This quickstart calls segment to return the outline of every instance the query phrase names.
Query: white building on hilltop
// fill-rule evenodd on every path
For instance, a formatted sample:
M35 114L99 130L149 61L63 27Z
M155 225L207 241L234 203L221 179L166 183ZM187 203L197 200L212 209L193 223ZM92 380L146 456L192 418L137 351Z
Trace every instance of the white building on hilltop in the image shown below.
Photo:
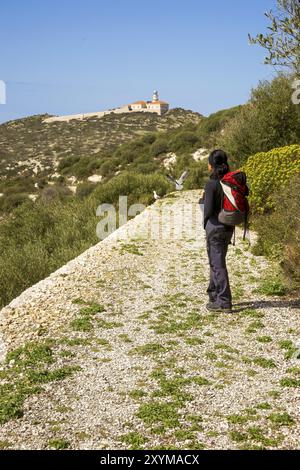
M158 92L155 90L152 97L152 101L137 101L130 104L128 106L129 111L137 112L154 112L160 115L161 115L169 110L169 105L167 102L159 100Z
M88 113L72 115L60 116L55 116L47 118L42 122L46 123L50 123L59 121L63 121L68 122L72 120L82 120L92 118L101 118L109 114L113 113L118 114L136 112L147 112L156 113L160 116L169 110L169 103L159 100L158 92L155 90L152 97L152 101L137 101L133 103L116 108L92 113Z

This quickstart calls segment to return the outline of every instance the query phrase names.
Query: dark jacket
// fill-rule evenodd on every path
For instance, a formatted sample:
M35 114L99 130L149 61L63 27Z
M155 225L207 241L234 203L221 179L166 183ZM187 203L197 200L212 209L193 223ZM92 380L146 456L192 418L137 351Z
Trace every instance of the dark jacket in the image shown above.
M211 178L207 183L205 187L204 201L199 201L200 203L204 203L204 227L205 229L209 220L210 229L219 228L231 231L233 230L232 227L225 225L218 221L218 216L222 208L222 197L223 191L219 179L215 179Z

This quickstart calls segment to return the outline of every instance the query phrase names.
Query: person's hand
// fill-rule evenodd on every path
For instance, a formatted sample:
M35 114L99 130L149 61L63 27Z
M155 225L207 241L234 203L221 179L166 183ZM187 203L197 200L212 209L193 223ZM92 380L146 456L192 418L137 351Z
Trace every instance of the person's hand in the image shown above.
M199 204L204 204L205 195L205 191L203 189L200 194Z

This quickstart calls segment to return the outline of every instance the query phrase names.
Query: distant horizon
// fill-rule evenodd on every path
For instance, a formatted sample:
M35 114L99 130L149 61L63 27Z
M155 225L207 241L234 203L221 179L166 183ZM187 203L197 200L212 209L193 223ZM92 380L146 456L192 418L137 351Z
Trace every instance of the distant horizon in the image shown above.
M22 3L12 0L1 7L2 27L0 33L1 66L0 79L5 82L7 90L6 105L0 104L0 123L40 114L63 115L86 113L104 110L142 99L150 99L154 89L158 90L162 100L167 101L171 108L181 108L191 110L207 116L222 109L227 109L247 102L253 87L261 80L273 78L275 72L273 68L263 64L265 53L260 47L248 45L248 33L255 35L266 30L268 22L263 13L275 7L276 0L254 0L249 4L235 0L208 2L201 0L191 0L184 4L179 0L154 1L149 4L142 4L136 0L120 1L88 0L82 5L69 0L45 2L32 0Z

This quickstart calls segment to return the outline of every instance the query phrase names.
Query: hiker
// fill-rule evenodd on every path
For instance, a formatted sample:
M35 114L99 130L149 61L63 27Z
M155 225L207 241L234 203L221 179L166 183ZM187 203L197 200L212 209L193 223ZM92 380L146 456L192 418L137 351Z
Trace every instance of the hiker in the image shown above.
M231 242L232 237L234 230L234 226L225 224L219 221L219 216L223 208L223 190L220 181L226 174L230 172L227 155L223 150L215 150L209 155L208 164L208 168L211 173L210 178L205 187L204 195L199 202L204 204L204 227L206 232L207 250L210 268L210 279L207 291L209 298L209 302L206 307L210 311L216 311L231 312L232 308L232 297L226 263L226 257L228 246ZM245 195L248 196L248 189L245 184Z

